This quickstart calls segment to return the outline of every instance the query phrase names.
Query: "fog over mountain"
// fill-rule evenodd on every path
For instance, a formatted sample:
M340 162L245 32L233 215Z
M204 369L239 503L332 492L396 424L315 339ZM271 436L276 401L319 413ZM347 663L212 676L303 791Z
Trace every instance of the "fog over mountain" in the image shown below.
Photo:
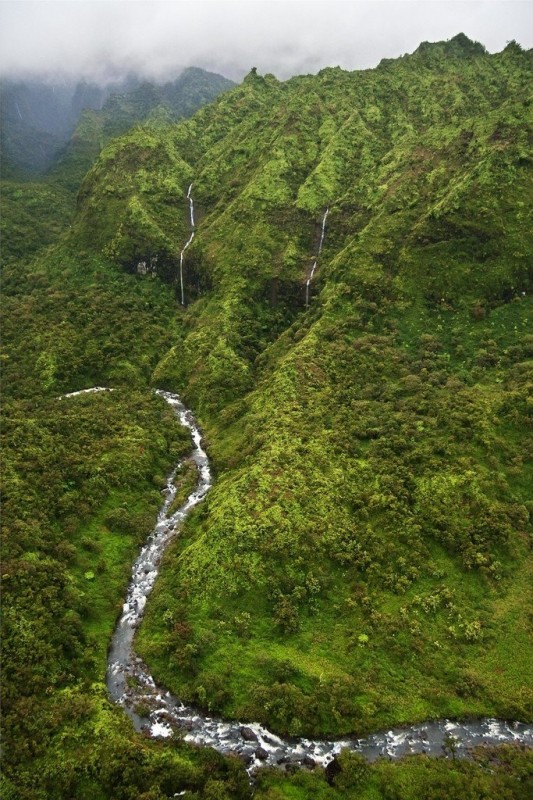
M272 72L279 78L337 65L347 69L374 67L383 57L396 57L415 48L423 40L435 41L450 38L460 31L483 43L491 53L503 49L507 41L516 38L525 49L533 44L533 4L511 0L468 2L387 0L368 2L314 2L300 1L218 2L211 0L191 2L87 2L83 0L41 2L4 0L0 5L0 73L5 77L49 76L55 80L62 75L83 77L107 84L130 71L158 81L177 74L182 67L197 65L239 81L253 64L262 72Z

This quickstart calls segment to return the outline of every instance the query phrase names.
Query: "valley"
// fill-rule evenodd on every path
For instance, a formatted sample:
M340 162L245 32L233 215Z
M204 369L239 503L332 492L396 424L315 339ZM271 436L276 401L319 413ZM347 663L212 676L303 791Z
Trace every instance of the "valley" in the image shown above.
M283 82L252 69L243 82L178 123L158 113L103 143L74 195L71 187L45 178L33 177L36 189L10 175L3 195L5 242L3 257L4 575L6 769L3 787L8 798L164 798L183 792L190 798L383 798L440 797L523 796L531 761L532 657L528 611L531 583L531 442L527 411L531 377L532 171L531 54L513 42L494 56L461 34L369 70L348 72L336 67ZM245 767L267 739L240 747L245 759L194 746L194 727L158 740L135 732L125 714L108 700L105 680L107 652L138 548L154 526L169 473L190 454L190 439L167 404L177 394L195 413L213 474L209 494L183 518L163 557L134 645L155 683L211 721L235 720L252 731L277 743L310 741L307 770L260 769L251 788ZM455 735L518 743L474 751L472 759L431 759L423 755L369 764L356 752L344 751L330 763L318 742L367 740L375 750L428 750L421 735L438 719L434 748L455 756ZM114 391L58 398L94 386ZM185 466L182 491L194 491Z

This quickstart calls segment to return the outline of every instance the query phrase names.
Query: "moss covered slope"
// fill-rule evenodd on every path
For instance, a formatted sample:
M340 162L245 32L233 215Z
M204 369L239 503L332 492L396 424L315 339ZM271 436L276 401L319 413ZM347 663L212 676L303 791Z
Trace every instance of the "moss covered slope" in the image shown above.
M501 54L489 57L458 38L455 51L437 46L368 72L351 74L335 70L281 84L251 73L244 86L169 134L167 140L191 167L201 219L188 264L204 281L199 299L185 312L186 335L159 364L156 381L182 387L203 414L219 475L217 485L170 558L140 638L140 647L160 680L209 709L261 719L284 733L342 734L435 715L490 714L525 717L531 714L531 660L524 600L530 582L526 404L530 331L529 268L532 262L530 55L511 45ZM326 207L331 210L309 311L305 309L303 287L318 245L319 223Z

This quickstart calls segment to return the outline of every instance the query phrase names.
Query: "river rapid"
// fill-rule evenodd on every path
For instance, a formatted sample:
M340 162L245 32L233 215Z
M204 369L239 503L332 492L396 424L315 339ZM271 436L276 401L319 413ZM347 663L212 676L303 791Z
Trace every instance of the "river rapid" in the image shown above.
M250 774L263 765L286 766L292 764L302 766L326 765L344 748L355 750L371 760L381 757L398 758L409 753L425 753L436 756L448 752L452 743L456 755L466 756L470 748L481 744L494 745L513 742L528 746L533 746L533 725L494 719L483 719L459 722L438 720L373 734L365 738L347 738L335 741L302 738L282 739L259 724L228 721L213 717L185 704L155 683L147 667L133 649L135 632L142 619L145 605L157 577L161 558L167 546L191 510L202 501L213 483L208 458L202 446L201 434L192 412L185 407L178 396L158 389L157 394L170 404L182 424L190 430L193 447L191 458L197 467L198 479L196 488L178 510L168 515L177 490L174 481L179 463L169 477L164 494L164 501L155 526L134 564L126 599L110 644L106 682L111 696L127 713L137 730L149 730L153 737L168 737L178 730L187 741L212 747L223 753L233 753L242 757ZM69 397L83 393L106 391L102 386L63 396Z

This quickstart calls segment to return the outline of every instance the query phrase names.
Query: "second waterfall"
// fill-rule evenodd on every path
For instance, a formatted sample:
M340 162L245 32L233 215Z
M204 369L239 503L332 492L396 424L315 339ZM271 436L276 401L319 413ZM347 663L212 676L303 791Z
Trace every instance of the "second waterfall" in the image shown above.
M191 234L180 253L180 277L181 299L182 305L185 305L184 282L183 275L184 254L186 250L193 241L195 234L194 207L194 203L192 195L192 188L193 184L191 183L188 190L187 199L189 201Z
M323 245L325 233L326 223L327 217L329 213L329 209L327 207L322 220L320 241L316 258L313 263L309 277L306 283L306 294L305 305L307 309L309 307L310 291L310 285L312 281L317 267L318 261Z

